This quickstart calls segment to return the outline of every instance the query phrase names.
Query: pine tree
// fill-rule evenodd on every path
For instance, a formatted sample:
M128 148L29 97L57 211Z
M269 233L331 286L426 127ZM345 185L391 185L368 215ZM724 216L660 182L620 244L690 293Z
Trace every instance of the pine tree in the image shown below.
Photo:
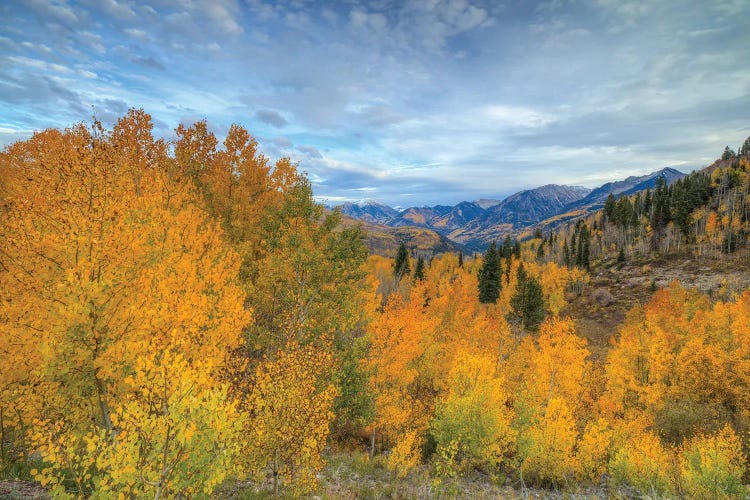
M464 263L463 259L463 255L462 251L459 251L458 260L458 266L461 268L463 268Z
M570 267L571 263L569 247L568 246L567 240L564 240L562 251L563 255L563 264L568 267Z
M643 205L643 214L647 216L648 217L650 217L650 214L652 206L653 201L652 197L652 193L650 189L647 189L644 196Z
M402 279L404 275L409 275L411 271L408 252L404 243L401 243L398 249L394 265L394 275L398 280Z
M419 256L417 262L414 274L414 281L423 281L425 278L425 262L423 257Z
M527 275L522 265L518 268L516 290L511 299L510 304L512 308L511 318L517 319L525 329L536 331L543 320L545 316L545 310L544 299L541 285L537 279Z
M590 233L587 226L583 224L580 229L578 240L578 246L576 252L576 265L581 268L588 270L590 267Z
M513 252L513 243L510 236L506 236L504 240L500 254L504 259L509 259Z
M750 156L750 137L748 137L744 142L741 148L740 149L740 155L745 156Z
M608 221L612 221L615 210L616 201L614 196L611 192L607 198L605 202L604 209L604 213Z
M728 160L733 158L737 155L736 154L733 150L730 149L728 145L727 144L721 158L723 160Z
M499 259L495 243L493 242L489 247L483 257L483 264L479 276L479 301L482 303L496 303L500 293L500 278L501 274L500 270Z
M537 259L542 259L544 256L544 240L542 240L539 245L537 249Z

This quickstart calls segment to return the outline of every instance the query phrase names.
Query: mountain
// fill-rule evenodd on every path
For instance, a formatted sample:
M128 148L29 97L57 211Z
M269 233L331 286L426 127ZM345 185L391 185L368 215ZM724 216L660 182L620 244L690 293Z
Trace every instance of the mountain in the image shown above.
M338 206L343 214L353 218L376 224L387 224L393 219L398 216L399 212L392 208L386 205L380 204L371 200L366 200L353 203L348 202Z
M411 207L399 213L397 217L391 220L388 225L396 227L403 226L432 227L435 220L448 214L453 207L449 206L438 205L433 207Z
M603 204L610 193L617 196L624 195L630 195L640 191L655 188L658 177L663 177L669 186L677 180L687 175L675 169L669 167L640 177L632 176L624 180L607 183L591 191L588 195L581 199L571 203L565 207L565 212L572 211L588 207L595 207Z
M485 210L496 205L497 205L502 202L502 200L488 199L479 199L472 202L476 205L480 207Z
M445 215L434 220L432 226L435 230L443 234L451 232L466 225L484 215L485 209L475 202L465 202L460 203L455 206Z
M364 227L366 233L369 229L378 233L381 241L391 240L395 237L415 239L415 229L432 230L444 240L435 240L433 236L425 237L425 247L447 248L446 240L470 250L482 251L489 242L502 240L506 235L521 235L537 226L549 230L566 221L577 218L602 206L610 193L617 195L628 195L654 187L661 176L669 185L686 175L670 167L643 176L632 176L620 181L609 182L593 190L579 186L557 185L551 184L519 192L499 201L491 199L481 199L473 202L465 201L453 206L444 205L411 207L400 212L390 207L371 201L344 204L339 207L345 215L378 226L373 228ZM411 228L400 235L385 230L384 226L395 228ZM390 246L384 243L375 245L384 248Z
M404 243L411 252L427 256L450 252L456 253L465 250L463 246L428 228L409 226L391 227L380 224L375 224L345 216L342 222L343 227L360 226L364 235L364 242L372 254L394 257L400 243Z
M449 234L450 239L466 245L471 248L480 248L492 241L500 240L515 230L524 228L549 218L563 210L567 205L588 195L590 189L580 186L546 185L541 187L517 193L507 198L498 204L489 208L479 217Z
M484 225L509 223L516 227L523 227L531 225L554 215L571 203L581 199L589 194L591 190L580 186L555 185L551 184L533 189L519 192L505 199L499 204L489 208L483 216L477 222Z

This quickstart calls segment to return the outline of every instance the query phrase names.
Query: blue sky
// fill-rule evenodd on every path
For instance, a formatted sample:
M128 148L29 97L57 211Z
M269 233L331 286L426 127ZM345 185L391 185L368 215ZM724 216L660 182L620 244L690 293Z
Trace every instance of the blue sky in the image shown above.
M0 10L0 146L29 136L33 130L64 126L96 116L110 122L131 107L142 107L153 116L157 135L171 138L176 125L206 118L220 138L233 122L246 126L270 157L290 156L310 175L317 196L330 202L371 198L396 206L449 203L486 197L502 197L521 189L551 183L592 185L669 166L686 171L711 163L728 143L735 149L750 133L750 3L746 0L627 0L482 2L477 0L343 0L338 2L238 0L4 0Z

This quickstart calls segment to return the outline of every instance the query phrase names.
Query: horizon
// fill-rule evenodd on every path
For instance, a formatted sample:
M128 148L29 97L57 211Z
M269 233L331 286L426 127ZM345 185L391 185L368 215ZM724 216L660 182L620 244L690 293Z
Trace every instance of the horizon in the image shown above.
M28 137L34 130L69 126L94 114L109 126L130 107L142 108L153 117L155 136L170 138L176 125L205 119L220 141L232 122L245 126L272 160L288 155L308 174L317 198L335 204L367 198L394 207L426 206L481 199L498 199L545 184L594 186L671 167L686 173L714 162L727 144L734 150L750 133L746 112L750 107L750 33L746 27L750 3L733 0L719 0L686 8L682 1L645 2L594 0L578 3L556 0L539 2L456 0L396 3L376 1L318 2L243 0L134 2L129 0L89 1L31 0L7 2L0 9L5 22L0 28L0 147Z

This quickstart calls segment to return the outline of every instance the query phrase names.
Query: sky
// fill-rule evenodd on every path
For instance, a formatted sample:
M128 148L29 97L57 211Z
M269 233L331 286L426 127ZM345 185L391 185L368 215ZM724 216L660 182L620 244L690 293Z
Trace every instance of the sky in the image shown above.
M234 122L247 128L269 158L291 157L310 178L317 198L329 204L370 198L397 207L454 203L481 198L501 198L519 190L551 183L594 186L631 175L641 175L669 166L688 172L713 162L728 143L735 150L750 133L750 0L507 0L349 0L322 2L302 0L3 0L0 9L0 147L30 136L35 130L66 126L95 116L110 124L133 106L152 114L156 136L172 138L176 125L205 119L220 139Z

